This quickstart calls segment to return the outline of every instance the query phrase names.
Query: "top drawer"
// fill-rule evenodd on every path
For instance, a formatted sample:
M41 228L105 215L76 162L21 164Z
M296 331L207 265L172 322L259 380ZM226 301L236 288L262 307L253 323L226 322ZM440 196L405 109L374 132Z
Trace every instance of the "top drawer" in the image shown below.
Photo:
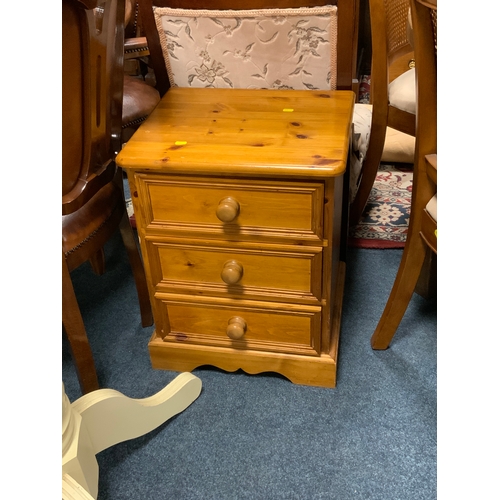
M293 182L246 180L242 179L228 180L145 174L135 174L140 206L134 201L135 208L141 210L142 223L149 233L158 232L162 234L183 232L193 235L201 233L225 238L233 236L239 239L264 237L305 240L320 242L323 234L323 208L324 188L322 182Z

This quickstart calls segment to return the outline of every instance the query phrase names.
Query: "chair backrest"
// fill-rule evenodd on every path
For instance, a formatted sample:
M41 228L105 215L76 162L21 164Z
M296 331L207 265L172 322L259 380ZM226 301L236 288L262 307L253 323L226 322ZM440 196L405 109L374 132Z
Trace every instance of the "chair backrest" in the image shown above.
M412 0L412 11L414 46L416 66L417 109L416 120L417 144L417 155L422 156L437 153L437 0Z
M410 7L410 0L369 0L372 46L372 61L371 76L372 80L371 93L372 102L383 102L387 95L389 80L389 67L399 58L413 51L411 40Z
M151 62L156 76L156 86L162 96L172 84L169 79L157 23L153 11L153 7L177 9L199 9L224 11L229 10L235 12L240 11L270 9L292 9L332 5L337 6L336 23L336 45L334 52L336 80L333 88L351 90L356 76L356 63L358 28L358 6L359 0L241 0L237 2L233 0L214 0L210 2L206 2L199 0L139 0L139 10L142 23L148 42ZM310 32L315 39L313 43L323 43L321 31ZM187 25L185 33L189 38L192 29ZM228 49L236 49L228 42ZM171 43L176 43L175 39L171 39ZM315 49L311 46L311 54ZM318 57L315 53L311 57Z
M66 215L80 208L103 186L112 180L116 169L114 159L120 148L123 83L124 0L62 0L62 214Z
M412 205L410 221L420 225L422 214L413 209L413 197L418 198L423 206L433 197L437 189L436 179L428 175L428 163L425 156L437 154L437 0L411 0L415 59L416 63L416 139L413 184Z

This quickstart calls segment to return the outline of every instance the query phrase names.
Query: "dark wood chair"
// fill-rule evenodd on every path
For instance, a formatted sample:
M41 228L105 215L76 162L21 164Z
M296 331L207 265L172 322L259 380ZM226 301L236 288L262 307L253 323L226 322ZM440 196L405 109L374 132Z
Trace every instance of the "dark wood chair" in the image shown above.
M153 14L153 7L164 7L188 9L235 10L309 7L327 5L337 5L338 9L337 64L337 90L352 90L356 79L356 70L359 8L359 0L244 0L237 2L233 0L215 0L208 3L200 0L138 0L143 29L149 46L151 63L156 77L156 87L163 96L171 85L162 51L158 31Z
M411 40L411 29L409 23L409 0L369 0L372 48L370 100L372 105L371 129L368 147L361 169L356 193L350 208L350 225L355 226L361 218L375 180L384 150L387 127L415 137L415 117L414 70L410 69L391 82L389 78L391 65L413 51Z
M437 255L437 35L437 0L411 0L417 87L416 118L416 145L411 210L408 235L399 269L389 298L381 318L371 339L372 349L385 349L389 346L409 303L418 281L428 248Z
M124 50L124 63L135 62L137 67L136 75L126 74L125 72L123 86L122 131L122 142L126 143L144 120L149 116L160 100L159 92L154 87L154 82L148 81L148 58L150 53L146 37L141 35L137 0L125 0L125 27Z
M148 292L141 257L126 211L121 170L116 167L114 159L121 146L121 124L123 89L123 44L124 0L62 0L62 219L62 320L71 348L82 391L86 393L99 388L93 357L71 281L70 272L88 260L95 272L102 275L105 265L103 246L119 227L131 265L139 297L142 325L149 326L153 321Z

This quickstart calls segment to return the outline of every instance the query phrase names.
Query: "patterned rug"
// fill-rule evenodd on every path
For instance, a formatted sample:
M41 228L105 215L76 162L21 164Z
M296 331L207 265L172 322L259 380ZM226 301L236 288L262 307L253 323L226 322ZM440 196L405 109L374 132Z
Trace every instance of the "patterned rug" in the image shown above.
M373 187L360 223L350 231L349 246L364 248L403 248L405 244L410 213L412 182L412 165L399 164L395 165L381 164Z

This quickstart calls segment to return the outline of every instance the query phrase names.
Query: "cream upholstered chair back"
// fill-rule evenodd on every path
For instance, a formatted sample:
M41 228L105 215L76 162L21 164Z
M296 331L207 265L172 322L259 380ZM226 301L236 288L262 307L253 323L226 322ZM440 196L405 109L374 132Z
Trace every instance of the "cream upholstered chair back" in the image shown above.
M157 87L163 95L169 86L192 87L304 89L309 90L351 89L355 75L356 32L357 0L313 1L281 0L270 2L259 0L249 0L236 3L226 0L211 1L207 10L206 2L192 1L140 0L139 6L157 80Z
M284 9L264 9L235 11L217 10L190 10L158 8L154 11L164 58L170 82L173 86L190 87L304 89L327 90L336 88L336 62L337 6L323 6L314 8Z

